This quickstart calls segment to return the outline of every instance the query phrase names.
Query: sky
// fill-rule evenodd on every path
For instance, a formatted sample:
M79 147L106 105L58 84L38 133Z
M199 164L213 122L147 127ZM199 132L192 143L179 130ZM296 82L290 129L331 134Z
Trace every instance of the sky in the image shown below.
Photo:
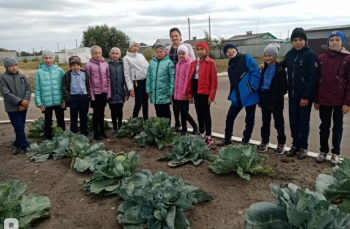
M76 48L76 38L79 46L82 39L82 33L90 26L106 24L111 27L115 27L124 32L133 40L151 45L159 38L169 38L169 30L173 27L178 27L182 33L183 40L188 40L189 36L188 29L188 18L190 18L191 37L204 38L204 30L209 31L209 15L211 19L211 31L212 37L222 36L226 38L243 34L247 31L253 31L253 33L269 32L280 38L286 38L295 27L311 28L318 27L350 24L350 0L342 0L323 1L317 0L270 0L266 1L258 0L203 0L199 1L189 0L145 0L141 1L131 0L49 0L43 1L35 0L0 0L0 48L30 52L48 49L57 51L57 42L60 49Z

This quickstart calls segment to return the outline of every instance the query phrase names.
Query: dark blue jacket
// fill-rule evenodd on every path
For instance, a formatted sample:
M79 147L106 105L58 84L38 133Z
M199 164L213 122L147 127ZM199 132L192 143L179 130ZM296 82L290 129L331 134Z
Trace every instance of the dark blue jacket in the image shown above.
M248 54L242 54L238 53L236 57L230 59L229 64L228 73L231 86L230 87L230 91L229 98L234 106L240 106L244 107L253 105L259 103L259 95L258 91L261 77L257 62Z
M111 97L108 101L109 104L124 103L125 101L125 96L129 96L129 91L127 90L124 76L123 63L122 61L118 61L116 62L110 59L108 63L109 67L110 74L111 92Z
M298 51L294 48L293 48L287 53L285 59L279 64L287 69L289 85L288 87L289 91L289 98L293 98L313 100L313 96L317 83L317 54L306 45L302 49Z

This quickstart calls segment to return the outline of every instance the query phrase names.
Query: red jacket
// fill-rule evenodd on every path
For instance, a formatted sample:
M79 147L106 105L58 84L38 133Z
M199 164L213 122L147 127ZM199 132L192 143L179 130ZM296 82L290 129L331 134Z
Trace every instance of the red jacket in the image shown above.
M328 49L322 54L318 57L319 73L318 81L318 85L316 93L316 103L326 106L341 106L345 105L350 106L350 53L343 47L340 52L333 52Z
M197 93L200 94L209 95L209 99L215 100L215 97L218 83L217 76L216 64L215 63L211 58L207 56L205 59L200 61L199 66L198 84L198 88ZM187 89L188 97L189 98L193 98L192 79L193 78L196 68L198 58L191 63L191 67L190 72L188 76L188 80L189 80Z

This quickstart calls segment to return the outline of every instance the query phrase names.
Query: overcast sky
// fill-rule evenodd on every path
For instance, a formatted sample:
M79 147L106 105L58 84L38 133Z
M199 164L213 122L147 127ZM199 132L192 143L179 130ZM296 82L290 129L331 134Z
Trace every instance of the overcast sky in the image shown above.
M44 1L32 0L0 0L0 47L24 51L46 49L57 51L57 41L60 49L75 48L77 38L79 46L82 38L82 31L86 30L88 26L106 24L123 31L133 39L151 45L159 38L169 38L169 29L176 26L182 31L183 39L188 40L188 17L191 21L191 37L203 38L203 30L208 30L208 17L210 16L212 20L211 26L212 36L220 35L228 38L234 35L244 34L248 31L257 32L257 21L259 15L259 23L258 32L270 32L279 38L286 38L289 31L296 27L310 28L324 26L350 24L350 0L342 0L323 1L317 0L247 0L243 1L225 0L204 0L198 1L184 0L145 0L141 1L127 0L48 0Z

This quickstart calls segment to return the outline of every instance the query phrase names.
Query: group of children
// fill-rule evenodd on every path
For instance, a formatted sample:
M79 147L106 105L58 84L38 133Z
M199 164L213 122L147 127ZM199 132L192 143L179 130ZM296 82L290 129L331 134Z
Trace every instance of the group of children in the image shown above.
M69 58L70 70L66 73L58 66L54 64L53 53L49 51L43 51L43 60L35 76L35 104L45 115L45 139L51 140L52 113L55 111L58 126L65 130L64 113L66 107L70 107L70 130L77 134L79 117L81 134L88 136L87 116L90 104L93 109L94 140L100 140L107 137L104 128L105 108L108 102L111 111L114 133L116 135L122 124L124 102L131 96L135 98L133 117L137 117L142 106L144 120L148 119L148 101L154 104L157 117L163 117L171 119L170 105L174 105L174 113L178 130L179 116L181 112L182 135L187 134L187 121L192 125L194 134L199 133L208 146L212 145L210 105L215 99L218 82L215 62L209 56L209 47L204 41L196 44L197 59L194 58L187 45L180 43L181 35L179 29L173 28L170 33L179 44L169 47L159 44L155 46L156 55L149 64L139 52L139 43L132 44L125 57L121 59L121 50L115 47L110 50L108 64L102 56L102 49L98 46L91 47L91 58L85 69L81 69L81 60L77 55ZM320 110L321 123L321 152L316 161L323 162L329 150L328 142L332 111L334 115L332 162L335 164L339 163L340 146L343 115L350 111L350 53L344 49L345 35L337 30L328 36L328 50L317 59L316 53L308 47L306 32L301 28L297 28L292 32L291 40L293 47L282 62L276 62L280 46L274 43L267 46L264 51L265 63L260 66L249 54L241 54L233 44L227 44L223 50L229 61L228 73L230 84L230 92L228 98L231 102L226 121L225 138L217 145L222 146L231 144L234 122L240 111L245 108L246 113L242 144L247 145L251 137L255 122L256 105L260 107L262 112L261 143L258 150L265 153L269 143L271 116L273 115L278 134L276 154L284 154L286 140L283 111L285 94L289 91L289 113L290 125L293 141L292 146L287 156L297 156L300 160L307 156L310 117L312 101L315 101L315 109ZM13 144L15 155L29 146L24 133L25 120L31 93L30 82L18 72L18 64L15 58L7 57L3 60L6 71L0 78L0 89L5 101L5 107L16 133L16 140ZM189 113L189 103L194 103L198 120L198 126ZM337 61L337 68L334 67L333 59ZM328 70L328 65L332 66L332 71Z

